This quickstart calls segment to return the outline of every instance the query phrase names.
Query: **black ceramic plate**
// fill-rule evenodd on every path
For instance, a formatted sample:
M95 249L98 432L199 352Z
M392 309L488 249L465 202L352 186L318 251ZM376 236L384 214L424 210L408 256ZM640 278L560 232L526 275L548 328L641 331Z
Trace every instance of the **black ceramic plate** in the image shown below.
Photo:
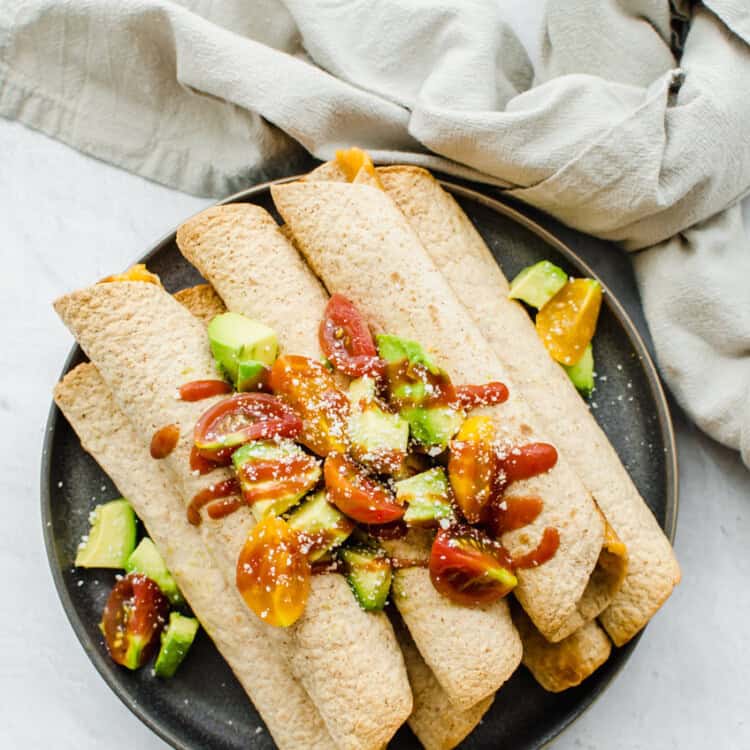
M87 516L96 503L118 496L117 489L82 448L70 427L54 405L50 413L42 463L42 511L48 556L59 595L76 634L99 672L124 703L170 745L181 749L258 750L275 746L236 680L203 632L174 680L158 681L147 668L131 674L108 659L97 626L115 575L109 571L75 570L72 565L80 538L87 529ZM594 412L668 536L673 537L677 510L675 448L667 404L645 344L626 312L608 289L594 342L598 384L593 399ZM541 747L580 715L611 681L635 647L635 642L614 651L609 661L582 685L558 695L546 693L522 667L503 688L485 719L461 747L468 749L507 747L522 750ZM509 278L522 268L541 259L549 259L575 276L597 275L561 241L517 210L464 187L446 183L485 239ZM167 290L175 291L198 282L200 277L179 254L171 233L144 257L150 269L159 274ZM607 269L625 303L638 314L637 296L627 267L609 247L604 254L618 267ZM273 211L268 184L235 195L226 202L255 202ZM558 227L556 233L567 234L570 244L596 258L597 241ZM420 747L408 729L401 729L390 747L402 749ZM76 346L64 366L64 373L85 358Z

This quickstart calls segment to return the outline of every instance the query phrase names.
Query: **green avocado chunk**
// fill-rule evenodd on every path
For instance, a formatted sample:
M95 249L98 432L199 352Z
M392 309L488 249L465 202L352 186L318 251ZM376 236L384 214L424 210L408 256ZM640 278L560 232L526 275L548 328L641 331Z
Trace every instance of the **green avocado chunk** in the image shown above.
M568 282L568 276L562 269L547 260L543 260L524 269L513 279L510 285L509 298L518 299L539 310Z
M455 516L451 505L449 483L445 471L442 467L437 467L395 483L397 501L409 505L402 520L410 526L434 526L445 520L453 520Z
M302 482L292 491L284 490L284 480L275 478L265 479L253 479L247 476L252 472L252 463L272 461L289 461L300 458L312 458L291 440L279 442L270 440L248 442L233 453L232 459L240 484L244 496L252 495L273 494L273 498L256 500L252 505L252 511L258 521L268 514L280 515L298 503L303 496L317 484L322 474L319 462L310 460L308 469Z
M408 421L413 439L425 446L437 448L441 450L446 448L450 440L459 430L464 418L462 413L449 406L436 406L427 408L423 407L411 407L400 411L401 416Z
M392 576L391 563L380 548L361 545L356 545L351 547L345 547L340 552L348 582L361 607L366 611L380 610L384 607L390 591Z
M381 334L376 336L377 348L380 357L387 362L398 362L404 359L408 359L413 364L421 364L429 371L434 374L438 374L440 370L429 358L419 343L405 339L389 334Z
M128 501L123 498L96 506L90 516L91 527L88 535L78 548L75 563L76 567L124 569L136 543L136 516Z
M155 582L173 605L178 606L184 604L184 600L174 579L167 567L161 555L152 540L146 537L142 539L127 561L125 568L128 573L141 573Z
M312 494L299 505L286 520L289 526L297 531L302 532L313 540L313 549L309 555L310 562L317 562L333 549L343 543L354 530L355 524L327 500L325 491L319 491Z
M393 385L392 396L403 402L409 402L413 405L400 409L400 416L408 422L412 438L417 442L429 447L445 448L450 440L458 431L463 420L461 412L449 406L434 406L426 407L418 405L426 398L428 391L428 385L418 379L408 382L398 382ZM434 375L444 375L443 371L432 362L418 343L387 334L381 334L376 337L380 357L390 363L399 362L407 358L411 364L421 365Z
M240 392L247 392L257 390L263 381L265 374L268 369L268 365L256 360L243 360L238 363L238 372L236 380L236 389Z
M592 345L590 342L586 348L582 357L578 362L573 365L569 366L562 365L573 383L580 393L586 397L590 396L594 387L594 362Z
M348 434L351 452L354 458L378 472L387 473L400 465L407 452L409 436L409 423L399 415L385 411L378 403L375 396L375 381L367 376L351 381L348 394L352 407L348 422Z
M199 623L197 619L183 615L177 612L171 612L168 624L161 635L161 646L154 665L154 673L158 676L164 678L172 678L192 645L199 628Z
M269 366L273 364L278 352L278 342L274 331L261 323L234 312L227 312L215 316L208 325L209 342L212 353L221 370L223 370L233 383L237 384L239 362L256 361Z

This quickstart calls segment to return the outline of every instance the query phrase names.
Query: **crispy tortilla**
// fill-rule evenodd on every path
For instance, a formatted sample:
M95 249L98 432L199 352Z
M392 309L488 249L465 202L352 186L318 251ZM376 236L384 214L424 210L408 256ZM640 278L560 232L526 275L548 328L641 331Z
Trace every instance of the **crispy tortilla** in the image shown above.
M296 244L328 289L345 294L360 308L374 329L421 341L438 364L444 367L459 382L511 381L500 362L425 251L410 225L386 194L368 186L328 182L299 182L273 186L272 191L276 206L295 236ZM521 494L537 494L545 499L545 508L533 524L503 536L503 542L515 557L536 547L546 526L557 528L560 534L560 546L555 556L541 567L519 571L517 595L537 627L549 640L560 640L578 627L580 602L604 544L604 524L592 499L562 455L554 468L546 474L516 483L513 488ZM492 416L500 439L511 445L545 439L536 418L511 382L509 400L501 406L479 410Z
M186 381L216 377L203 325L159 286L134 282L102 284L64 296L54 306L104 378L122 411L130 416L143 445L147 445L155 431L167 424L178 424L182 430L177 447L162 463L174 474L183 502L187 504L196 492L228 475L228 470L217 470L208 477L196 477L188 470L193 425L213 400L188 403L176 398L176 389ZM401 654L388 619L361 611L342 576L315 576L304 616L288 630L266 628L268 635L287 656L292 670L312 698L337 746L354 750L373 750L382 746L411 712L411 694ZM205 515L199 531L235 596L242 601L234 583L237 556L254 521L248 507L243 507L225 519L212 520Z
M256 707L278 746L290 750L313 748L333 750L335 746L309 696L292 674L286 659L270 645L257 620L228 589L225 579L209 554L197 529L187 521L182 501L173 488L173 480L166 468L151 459L127 418L117 407L106 385L92 364L84 363L72 370L55 388L55 401L81 440L82 445L100 465L131 503L166 562L192 609Z
M282 337L282 345L287 351L316 358L320 356L317 331L328 298L319 282L267 212L257 206L238 204L207 209L181 226L177 234L178 245L185 256L214 287L229 309L262 320L276 329ZM399 570L395 575L394 590L402 594L394 599L399 607L403 601L409 613L407 622L424 655L431 661L441 684L459 708L468 708L492 693L510 676L520 662L521 646L511 622L506 602L499 602L487 608L474 610L457 607L438 594L427 577ZM456 639L457 632L483 632L483 639ZM265 288L272 285L274 304L268 304Z
M680 570L670 544L610 443L565 373L550 357L536 334L533 323L521 305L507 297L508 283L483 240L459 205L426 170L408 166L378 168L378 173L385 188L420 237L428 252L495 351L499 353L514 347L514 356L508 359L507 368L517 386L537 412L548 433L567 457L628 551L628 563L624 581L600 619L615 644L622 645L635 635L659 609L680 579ZM515 348L516 341L524 341L523 348Z

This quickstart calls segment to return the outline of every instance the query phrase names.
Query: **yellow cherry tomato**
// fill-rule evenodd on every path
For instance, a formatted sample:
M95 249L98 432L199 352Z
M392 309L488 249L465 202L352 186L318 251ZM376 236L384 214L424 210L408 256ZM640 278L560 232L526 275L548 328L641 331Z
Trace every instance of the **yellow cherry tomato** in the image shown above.
M539 311L536 318L536 326L537 332L551 356L557 361L567 366L573 365L581 359L594 334L602 300L602 287L596 280L582 278L569 280Z

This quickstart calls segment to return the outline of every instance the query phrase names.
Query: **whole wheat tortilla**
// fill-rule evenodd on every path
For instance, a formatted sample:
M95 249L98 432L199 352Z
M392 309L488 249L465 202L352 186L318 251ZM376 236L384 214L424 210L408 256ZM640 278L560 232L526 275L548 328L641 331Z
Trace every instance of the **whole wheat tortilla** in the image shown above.
M277 746L291 750L314 748L332 750L336 747L308 695L292 674L286 659L271 647L256 619L228 589L226 581L206 549L198 530L187 521L182 500L174 490L172 477L164 467L151 459L126 417L117 407L106 385L92 364L84 363L68 373L55 389L55 401L79 437L84 448L111 478L136 511L196 616L236 676L265 722Z
M124 413L128 414L144 446L161 426L175 423L181 428L178 446L162 463L172 471L184 504L198 491L228 475L227 470L217 470L208 477L195 477L189 469L193 425L214 400L189 403L177 399L177 388L186 381L216 377L203 325L159 286L135 282L118 282L98 285L59 298L54 306L97 368ZM337 746L354 750L374 750L382 746L410 714L412 700L402 656L387 617L361 611L342 576L315 576L305 614L289 629L264 628L288 659L293 673L309 693ZM213 521L205 515L199 528L202 537L238 601L242 601L234 583L237 556L254 521L248 507L243 507L227 518Z
M426 252L403 215L384 192L367 186L329 182L299 182L274 186L271 191L277 208L293 233L298 247L329 290L343 293L356 304L376 331L384 331L421 342L439 365L444 366L457 382L475 383L499 379L509 384L511 397L503 405L478 411L492 416L499 436L510 445L544 439L544 433L505 369ZM558 528L561 544L554 558L536 569L520 570L517 596L536 625L548 640L560 640L581 625L578 607L602 549L605 526L591 497L562 455L555 467L546 474L513 484L515 492L542 496L545 507L535 523L503 536L503 542L515 557L536 547L546 526ZM513 355L512 349L505 354L509 360Z
M328 297L313 274L267 212L254 205L238 204L207 209L181 226L177 233L178 246L185 256L213 286L229 309L263 321L277 330L286 351L316 358L320 356L317 332ZM513 672L521 661L521 644L511 622L506 602L498 602L486 608L474 609L456 606L438 594L426 576L398 570L394 578L395 604L407 610L406 621L423 655L431 665L443 688L457 707L467 709L494 692ZM482 634L482 638L455 637L460 632Z
M479 234L453 197L443 190L430 173L417 167L395 166L378 169L378 174L385 188L420 237L429 254L494 350L499 354L521 340L526 343L508 359L507 366L515 384L538 414L548 433L566 456L628 550L628 568L623 584L600 619L615 644L622 645L635 635L659 609L680 579L680 569L670 544L610 443L565 373L551 358L536 334L533 323L520 304L508 298L508 282Z

